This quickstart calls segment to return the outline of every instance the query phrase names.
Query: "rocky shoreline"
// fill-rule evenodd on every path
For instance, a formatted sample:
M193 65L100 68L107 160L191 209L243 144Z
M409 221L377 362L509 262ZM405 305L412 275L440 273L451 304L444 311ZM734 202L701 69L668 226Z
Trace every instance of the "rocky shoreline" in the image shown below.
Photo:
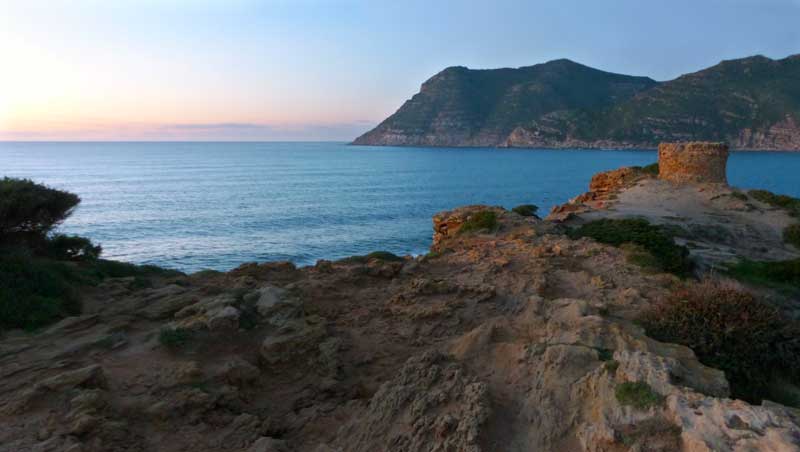
M569 235L569 229L602 217L646 217L653 222L677 222L704 232L713 220L728 233L694 234L690 257L701 264L694 273L704 278L727 279L721 273L706 273L734 255L771 260L800 258L800 250L779 240L780 229L794 221L787 213L718 182L671 183L639 167L596 175L588 192L555 209L547 219L491 206L468 206L435 215L431 254L414 258L377 253L299 268L285 262L246 264L232 271L154 276L146 287L131 278L110 278L84 291L84 310L34 334L10 330L0 341L0 451L240 451L244 452L339 451L623 451L800 450L800 410L766 400L759 404L731 398L733 389L724 372L703 364L691 348L652 339L638 322L640 314L694 280L643 267L629 258L627 249ZM795 310L796 296L751 286L747 289Z

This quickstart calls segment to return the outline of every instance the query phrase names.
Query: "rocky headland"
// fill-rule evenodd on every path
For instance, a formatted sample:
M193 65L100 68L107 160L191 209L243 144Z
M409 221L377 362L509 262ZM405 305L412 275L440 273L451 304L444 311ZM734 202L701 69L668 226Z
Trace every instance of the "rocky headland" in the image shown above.
M800 248L785 241L783 231L797 221L791 208L777 206L761 193L745 193L724 184L726 145L695 143L662 146L660 168L626 168L594 176L589 192L553 210L547 219L538 219L530 210L471 205L435 215L433 244L429 255L400 257L382 252L299 268L284 262L246 264L226 273L206 271L190 275L155 274L143 284L138 277L109 278L82 289L83 311L37 331L6 330L0 340L0 451L239 451L243 452L340 451L800 451L800 414L792 362L782 362L780 392L753 385L727 363L717 364L701 347L656 340L644 315L678 294L735 294L739 301L755 297L774 314L770 329L790 322L797 314L797 285L771 286L735 279L723 270L732 262L791 262L800 258ZM658 267L659 249L640 239L644 232L669 231L667 249L687 250L681 267ZM592 239L591 225L621 225L614 220L632 220L638 229L623 240L646 247L615 246L601 234ZM728 328L748 339L748 318L738 317ZM791 338L780 345L793 353ZM773 388L777 372L767 381Z
M736 149L759 150L800 150L800 93L797 88L800 75L800 54L778 60L757 56L722 62L718 65L665 82L657 82L649 78L608 73L564 59L516 69L473 70L462 67L447 68L423 83L420 91L380 124L354 141L358 145L421 146L482 146L545 148L654 148L662 141L705 140L727 141Z

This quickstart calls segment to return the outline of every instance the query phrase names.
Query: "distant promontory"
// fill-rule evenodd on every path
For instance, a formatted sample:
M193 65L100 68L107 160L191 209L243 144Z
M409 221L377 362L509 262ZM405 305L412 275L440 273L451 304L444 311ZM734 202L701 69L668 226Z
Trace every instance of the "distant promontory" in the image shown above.
M514 69L473 70L463 67L449 67L423 83L420 91L374 129L357 138L352 144L362 145L482 147L486 146L562 148L655 148L660 141L712 140L729 142L733 149L768 150L800 150L800 54L778 60L758 56L722 62L714 66L664 83L649 78L615 74L591 68L565 59Z

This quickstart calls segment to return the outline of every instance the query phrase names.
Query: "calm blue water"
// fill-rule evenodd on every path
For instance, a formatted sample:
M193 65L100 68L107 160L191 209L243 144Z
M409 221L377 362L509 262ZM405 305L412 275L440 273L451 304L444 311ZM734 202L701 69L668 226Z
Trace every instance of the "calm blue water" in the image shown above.
M378 250L415 254L427 251L432 233L431 218L435 212L477 202L511 207L524 203L537 203L545 214L550 207L587 190L589 178L598 171L655 162L654 151L578 151L359 147L334 143L0 143L0 176L26 177L80 194L84 202L60 230L86 236L103 245L105 257L139 263L152 263L188 271L210 268L226 270L248 261L288 260L307 265L321 258L331 259ZM763 188L800 197L800 153L769 153L733 153L729 167L729 179L735 186Z

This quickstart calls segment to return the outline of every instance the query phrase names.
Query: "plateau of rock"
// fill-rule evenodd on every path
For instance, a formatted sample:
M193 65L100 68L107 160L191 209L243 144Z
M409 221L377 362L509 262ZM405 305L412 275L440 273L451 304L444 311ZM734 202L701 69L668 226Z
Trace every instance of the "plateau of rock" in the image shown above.
M434 241L429 256L395 258L379 254L298 268L286 262L246 264L226 273L210 272L154 278L152 287L140 287L130 278L114 278L84 290L84 314L63 320L38 333L7 331L0 341L0 451L239 451L243 452L340 451L800 451L800 412L767 400L757 405L731 398L730 384L722 371L703 365L689 347L652 340L635 321L639 313L685 282L672 274L648 271L626 259L625 251L587 238L573 239L564 234L568 227L598 218L644 217L658 224L680 223L693 234L692 258L701 263L698 273L739 256L774 260L800 257L800 250L780 241L780 230L793 221L788 214L735 191L720 181L703 179L724 170L724 158L696 170L665 166L662 178L633 167L595 176L589 192L555 209L547 220L490 206L467 206L434 217ZM646 406L628 405L617 393L625 384L649 387L655 402ZM687 159L682 153L728 152L722 145L697 143L665 149L666 158ZM485 230L465 234L463 229L480 211L497 222ZM653 82L621 80L626 96ZM696 179L673 181L670 175L694 173Z

